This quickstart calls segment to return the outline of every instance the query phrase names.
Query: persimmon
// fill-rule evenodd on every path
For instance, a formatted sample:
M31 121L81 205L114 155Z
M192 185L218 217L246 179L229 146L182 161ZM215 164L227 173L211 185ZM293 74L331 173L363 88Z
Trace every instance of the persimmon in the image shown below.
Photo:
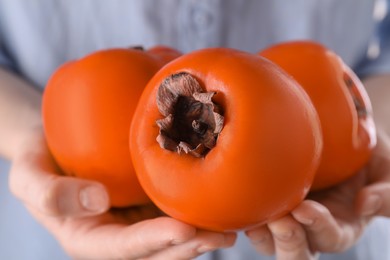
M307 194L320 159L322 139L318 117L310 100L300 85L273 63L257 55L226 48L208 48L186 54L169 63L156 73L145 88L135 111L130 132L130 150L136 172L142 187L154 203L167 214L175 218L198 227L217 231L240 230L262 224L285 214L295 207Z
M331 187L344 181L353 175L366 164L376 143L376 133L375 126L373 121L371 103L362 83L352 70L343 61L336 53L319 43L311 41L294 41L277 44L259 52L260 55L274 62L297 80L309 95L316 109L320 119L323 134L324 144L321 162L313 183L312 190L318 190Z
M134 110L144 87L148 81L168 60L155 53L135 49L116 48L96 51L78 60L68 62L56 70L48 82L43 95L43 125L48 145L54 157L64 174L102 182L108 190L112 207L120 207L140 204L150 201L139 184L131 161L128 143L128 133Z

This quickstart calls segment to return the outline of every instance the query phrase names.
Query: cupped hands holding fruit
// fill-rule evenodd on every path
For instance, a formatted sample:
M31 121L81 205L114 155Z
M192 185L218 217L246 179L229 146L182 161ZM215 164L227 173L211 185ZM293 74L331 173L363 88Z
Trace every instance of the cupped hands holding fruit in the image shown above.
M68 220L65 225L58 219L45 217L45 213L32 209L33 213L46 224L61 241L68 241L63 235L76 228L82 230L75 239L98 238L94 244L100 248L94 255L111 255L103 238L121 231L121 238L152 234L158 225L162 232L144 248L137 251L131 250L137 242L130 240L128 254L118 255L133 258L155 255L194 257L204 252L233 245L235 235L227 231L245 230L252 241L271 236L288 226L301 235L300 254L306 254L313 245L316 250L334 251L321 242L325 234L327 238L341 235L336 217L345 220L336 209L346 201L334 201L334 196L318 199L323 205L313 201L303 201L310 189L331 188L350 177L367 162L375 143L375 130L373 126L369 101L357 78L336 55L314 43L303 43L304 47L291 43L292 49L275 47L261 52L265 59L257 55L226 48L212 48L193 52L182 56L175 50L161 47L148 50L118 49L99 51L79 60L67 63L54 74L45 91L43 103L43 121L48 150L43 140L36 144L38 152L23 154L36 156L30 163L38 171L51 171L60 184L70 179L56 174L64 174L102 183L110 196L100 203L106 206L82 220L72 210L64 215ZM273 243L264 242L254 245L262 252L275 253L281 244L277 236ZM340 187L355 196L363 186L348 183ZM299 72L289 69L300 50L300 66L291 66ZM327 114L327 100L334 95L332 111ZM326 87L313 89L313 78L319 80ZM86 255L81 247L73 248L74 256ZM360 219L356 216L353 220L342 222L354 227ZM315 217L319 222L308 228L307 220ZM332 151L340 152L343 160L332 158ZM312 68L314 60L318 70L309 74L306 68ZM160 218L160 209L174 219ZM56 163L48 158L49 149ZM108 207L123 207L108 211ZM316 229L316 224L328 229ZM158 208L149 204L150 198ZM306 54L313 50L315 57ZM128 247L117 242L120 248Z
M302 200L307 193L315 173L313 190L329 187L348 178L367 162L376 140L369 100L360 82L339 57L319 44L301 41L276 45L259 53L277 64L251 54L224 48L207 49L184 55L159 71L164 64L180 56L176 50L159 46L146 51L135 49L114 49L97 52L77 61L68 62L56 72L48 83L43 100L44 128L49 147L56 161L65 174L100 181L108 189L112 206L120 207L146 203L149 199L144 193L143 189L161 209L170 215L200 227L216 230L236 230L265 223L288 212ZM138 107L132 126L131 150L133 163L130 159L128 144L128 132L137 103ZM217 215L227 215L230 211L241 212L229 219L220 219ZM139 184L133 168L134 163L143 188Z

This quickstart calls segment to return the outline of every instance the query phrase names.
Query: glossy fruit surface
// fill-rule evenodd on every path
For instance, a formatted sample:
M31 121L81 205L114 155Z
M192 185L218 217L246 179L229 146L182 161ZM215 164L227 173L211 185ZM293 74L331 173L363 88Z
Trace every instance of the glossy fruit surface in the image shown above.
M285 214L297 205L307 194L319 162L322 145L322 139L318 117L308 97L301 87L284 72L272 63L256 55L226 48L211 48L193 52L182 56L164 67L151 79L142 95L132 121L130 139L131 154L138 177L145 191L155 204L168 215L201 228L220 231L244 229L261 224ZM192 89L190 96L184 89ZM183 134L179 129L188 129ZM223 122L221 130L219 126Z
M312 190L317 190L327 188L337 184L349 178L365 165L370 158L371 152L376 143L376 132L372 115L372 110L369 98L361 82L351 69L345 64L339 56L321 44L310 41L295 41L275 45L260 52L260 55L274 62L297 80L309 95L317 111L320 118L324 141L324 147L321 162L313 184Z
M121 207L143 203L149 200L138 182L131 160L128 145L128 134L133 114L139 98L148 81L165 63L160 57L147 51L132 49L117 49L100 50L77 60L68 62L62 66L53 74L46 87L43 98L43 120L45 133L49 147L58 164L65 174L98 181L105 185L109 193L112 206Z

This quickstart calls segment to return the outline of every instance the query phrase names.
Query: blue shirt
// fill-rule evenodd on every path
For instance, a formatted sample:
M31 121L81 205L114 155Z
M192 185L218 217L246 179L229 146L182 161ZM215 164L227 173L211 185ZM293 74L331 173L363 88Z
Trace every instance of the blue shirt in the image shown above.
M341 56L346 63L362 76L374 73L390 72L390 17L386 15L386 4L390 5L388 0L242 0L135 0L131 1L111 0L55 0L0 0L0 65L7 67L42 89L50 76L58 66L68 60L79 58L93 51L104 48L142 45L146 48L159 44L169 45L185 52L207 47L220 46L230 47L252 52L256 52L275 43L295 39L311 39L321 42ZM0 218L0 259L30 259L34 260L67 259L67 257L52 237L32 219L19 203L7 193L5 175L1 173L0 201L5 201ZM356 247L343 254L335 255L323 255L320 259L390 259L390 253L387 245L390 240L389 220L378 219L371 226ZM202 256L201 259L268 259L255 253L242 233L235 247ZM2 171L7 171L8 167L7 163L3 162Z

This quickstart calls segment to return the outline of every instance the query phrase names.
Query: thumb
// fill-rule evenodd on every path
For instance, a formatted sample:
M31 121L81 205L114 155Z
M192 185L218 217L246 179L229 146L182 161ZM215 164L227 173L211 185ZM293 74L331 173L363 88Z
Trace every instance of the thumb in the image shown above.
M57 167L45 143L43 136L38 135L21 146L18 153L13 160L9 175L9 184L12 193L27 205L44 214L61 217L78 217L89 216L99 214L109 209L109 196L104 186L97 182L65 176L60 175Z
M376 183L368 186L361 190L357 197L356 203L357 211L360 215L367 217L376 216L381 216L390 217L390 182L382 182L380 183Z

